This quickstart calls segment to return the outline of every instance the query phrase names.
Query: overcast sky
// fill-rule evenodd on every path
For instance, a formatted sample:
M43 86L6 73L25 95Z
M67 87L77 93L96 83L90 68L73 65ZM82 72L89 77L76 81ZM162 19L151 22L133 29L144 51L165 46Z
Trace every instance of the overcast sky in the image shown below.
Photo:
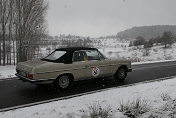
M110 35L112 34L114 35L118 32L134 26L153 25L176 25L176 0L49 0L49 8L47 16L49 34L53 36L63 34L68 34L94 37Z

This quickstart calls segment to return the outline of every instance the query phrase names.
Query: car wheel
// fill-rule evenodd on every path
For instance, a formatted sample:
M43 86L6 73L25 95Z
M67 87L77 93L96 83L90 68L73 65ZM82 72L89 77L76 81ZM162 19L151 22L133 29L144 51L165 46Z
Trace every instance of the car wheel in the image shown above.
M118 81L124 81L127 76L127 70L124 68L119 68L116 73L115 75L115 79Z
M55 84L57 88L64 89L68 88L70 84L70 80L69 76L65 75L60 76L57 80L56 78Z

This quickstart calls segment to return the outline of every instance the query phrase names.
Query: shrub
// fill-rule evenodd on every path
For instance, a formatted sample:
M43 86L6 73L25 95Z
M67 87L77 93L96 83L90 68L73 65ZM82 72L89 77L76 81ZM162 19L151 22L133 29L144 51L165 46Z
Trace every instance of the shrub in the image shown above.
M112 116L111 111L112 113L111 108L111 107L104 108L98 103L100 102L97 102L93 104L88 107L88 114L83 114L82 118L111 118Z
M167 93L162 93L161 96L162 100L165 101L172 99L171 98L169 94Z
M131 102L129 102L125 104L122 102L120 104L120 108L119 106L118 111L123 112L123 114L131 118L134 118L139 116L143 114L144 113L148 112L149 110L149 106L147 101L146 100L142 100L138 98L138 99L135 100Z
M165 103L161 108L162 111L173 111L176 115L176 100L173 100L171 99Z

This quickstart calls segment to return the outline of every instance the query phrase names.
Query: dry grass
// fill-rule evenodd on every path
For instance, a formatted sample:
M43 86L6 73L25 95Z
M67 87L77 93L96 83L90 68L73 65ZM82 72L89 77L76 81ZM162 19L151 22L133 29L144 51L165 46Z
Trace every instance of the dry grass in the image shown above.
M99 104L101 103L97 102L89 106L88 107L88 113L87 114L83 114L82 117L83 118L112 118L112 116L111 111L112 113L111 107L108 107L104 108Z
M167 93L162 93L161 96L162 100L165 101L171 100L171 98L169 94Z
M138 98L138 99L135 100L131 102L129 102L125 104L122 102L120 104L120 108L119 106L118 111L123 112L123 114L131 118L134 118L139 116L143 114L144 113L148 112L149 110L149 105L147 101L146 100L142 100Z

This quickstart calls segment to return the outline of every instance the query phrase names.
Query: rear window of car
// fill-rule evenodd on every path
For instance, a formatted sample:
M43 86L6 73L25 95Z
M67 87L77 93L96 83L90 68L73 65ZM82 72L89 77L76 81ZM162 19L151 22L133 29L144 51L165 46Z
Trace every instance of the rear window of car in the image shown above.
M45 58L43 58L49 60L54 61L58 59L63 56L66 52L67 51L55 51L49 55Z

